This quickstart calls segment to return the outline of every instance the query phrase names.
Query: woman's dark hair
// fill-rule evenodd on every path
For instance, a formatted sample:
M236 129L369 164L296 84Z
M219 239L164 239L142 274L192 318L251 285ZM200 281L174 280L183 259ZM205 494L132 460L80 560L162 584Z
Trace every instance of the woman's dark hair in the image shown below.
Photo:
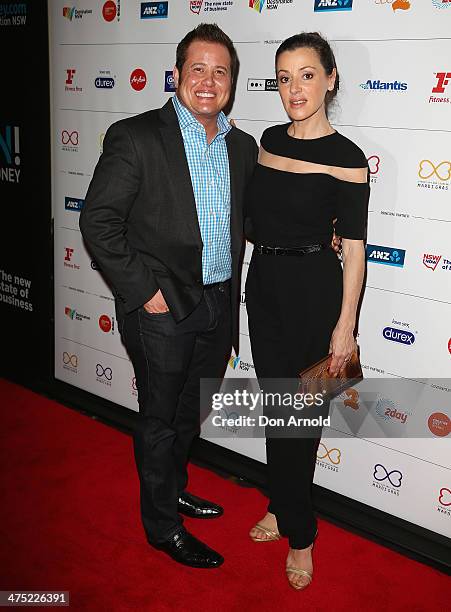
M275 59L276 69L278 59L281 53L288 51L293 51L299 48L309 48L314 49L317 53L321 63L327 75L330 76L334 68L336 69L336 77L334 87L332 91L327 91L325 98L326 111L333 100L336 96L339 88L339 77L334 54L328 41L317 32L305 32L294 35L283 41L276 51Z
M231 60L231 75L232 81L235 79L238 67L238 60L237 53L232 41L216 24L206 23L201 23L194 29L186 34L184 38L179 43L176 50L176 66L180 73L186 60L187 53L189 45L193 42L198 41L217 43L226 47L229 52Z

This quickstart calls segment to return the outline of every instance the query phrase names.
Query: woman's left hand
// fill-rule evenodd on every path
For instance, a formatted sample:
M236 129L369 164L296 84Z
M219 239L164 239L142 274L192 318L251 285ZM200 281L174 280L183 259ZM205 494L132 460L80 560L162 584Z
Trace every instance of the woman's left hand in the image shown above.
M339 374L351 357L356 347L356 342L354 338L353 331L346 330L338 324L337 325L332 335L329 351L332 356L331 362L329 368L330 373L335 376Z

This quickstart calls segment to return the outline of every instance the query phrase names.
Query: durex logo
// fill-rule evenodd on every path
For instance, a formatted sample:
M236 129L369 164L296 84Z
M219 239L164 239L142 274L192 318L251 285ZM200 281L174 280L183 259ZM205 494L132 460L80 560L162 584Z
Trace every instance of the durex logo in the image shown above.
M402 268L404 265L406 252L404 249L375 245L367 244L366 251L368 262L383 264Z
M95 87L99 89L112 89L115 85L115 81L113 78L109 77L97 77L95 80Z
M412 345L415 341L415 335L411 332L407 330L402 330L395 328L389 327L385 327L383 331L383 335L386 340L388 340L400 343L407 345Z
M168 18L168 1L163 1L157 2L141 2L141 13L140 15L141 19L149 19Z
M314 12L339 11L348 11L352 10L353 0L314 0Z
M165 71L165 84L164 91L167 92L174 92L176 91L174 79L173 75L173 71L169 71Z
M84 199L65 197L65 210L77 212L80 212L82 208L84 203Z

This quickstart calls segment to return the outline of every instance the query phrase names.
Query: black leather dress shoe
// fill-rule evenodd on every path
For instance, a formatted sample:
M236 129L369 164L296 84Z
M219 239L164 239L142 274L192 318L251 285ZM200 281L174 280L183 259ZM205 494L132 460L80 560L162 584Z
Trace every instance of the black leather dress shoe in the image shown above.
M178 500L178 512L192 518L217 518L223 514L223 509L221 506L195 496L184 491L180 496Z
M183 528L181 528L177 533L164 543L156 544L151 544L156 548L166 553L176 561L187 566L206 569L220 567L225 559L218 553L214 551Z

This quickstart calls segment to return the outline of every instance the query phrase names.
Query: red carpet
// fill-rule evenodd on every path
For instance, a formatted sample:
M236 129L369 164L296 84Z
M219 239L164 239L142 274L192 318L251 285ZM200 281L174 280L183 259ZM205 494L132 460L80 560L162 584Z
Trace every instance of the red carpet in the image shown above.
M190 466L190 490L225 506L225 517L216 521L185 520L188 529L222 553L227 560L219 570L199 570L183 567L148 546L139 519L138 488L130 437L78 413L8 382L0 380L1 412L1 485L2 501L0 513L1 565L0 590L70 590L71 610L145 611L216 612L292 610L304 609L331 612L355 610L438 611L449 609L451 594L449 577L321 520L314 553L315 573L312 586L299 593L289 587L283 573L287 541L255 545L247 536L248 529L264 512L266 500L257 490L242 488L206 470Z

